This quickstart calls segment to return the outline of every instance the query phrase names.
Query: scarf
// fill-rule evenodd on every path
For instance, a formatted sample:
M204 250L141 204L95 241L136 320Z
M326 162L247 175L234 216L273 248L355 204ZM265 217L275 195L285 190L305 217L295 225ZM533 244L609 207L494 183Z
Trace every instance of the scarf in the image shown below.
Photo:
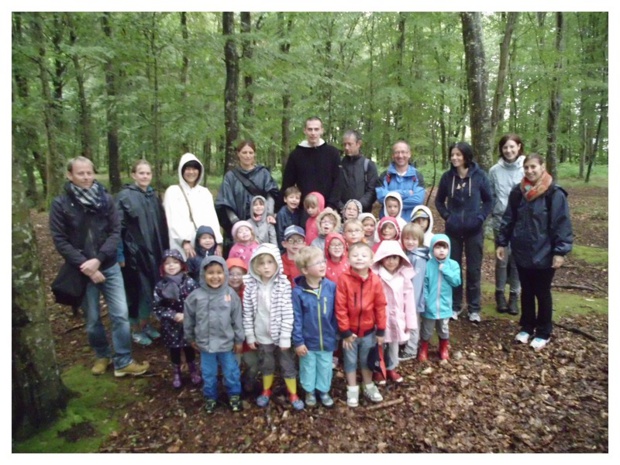
M535 184L531 182L525 177L521 180L520 187L521 191L526 200L526 201L530 202L546 193L553 181L553 179L551 175L545 171Z
M166 281L163 287L162 292L162 297L172 300L176 301L180 299L180 288L185 273L181 272L176 275L170 275L166 274Z
M72 194L78 203L79 203L88 211L96 213L106 210L107 204L106 191L104 187L95 180L90 189L83 189L70 182L69 183L69 187Z

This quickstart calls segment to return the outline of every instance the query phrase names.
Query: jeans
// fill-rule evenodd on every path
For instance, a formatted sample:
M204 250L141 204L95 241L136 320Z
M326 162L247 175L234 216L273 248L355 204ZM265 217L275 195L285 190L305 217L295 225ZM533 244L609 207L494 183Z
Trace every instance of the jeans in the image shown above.
M496 291L504 293L506 284L508 283L510 293L519 294L521 293L519 277L515 260L512 255L510 245L505 247L505 255L504 260L495 259L495 281ZM496 242L499 230L494 230L494 237Z
M259 363L258 368L264 377L275 374L276 364L276 355L282 376L286 379L293 379L297 377L297 371L295 361L295 353L292 348L282 349L274 344L259 344L258 349Z
M466 294L469 313L480 313L481 275L481 269L483 254L483 230L471 237L459 237L449 236L451 243L450 254L450 258L456 261L461 269L461 282L463 282L462 273L462 256L464 251L466 260ZM463 300L463 284L453 288L453 311L460 312Z
M235 355L232 351L228 352L205 352L201 351L201 367L203 382L203 395L208 399L212 399L217 400L218 396L217 382L218 368L218 363L220 367L221 365L224 384L229 397L241 394L240 370Z
M104 270L100 270L106 279L103 283L96 284L89 280L82 306L85 313L87 334L90 346L94 349L98 358L113 358L114 368L119 369L123 368L132 362L130 328L128 318L128 309L126 301L124 285L119 264L116 264ZM108 306L108 314L112 324L112 342L115 354L111 357L111 351L101 319L99 299L100 293L102 293Z
M553 306L552 302L551 285L554 275L555 269L551 268L543 269L530 269L518 267L519 275L522 287L521 300L521 314L520 323L522 330L539 338L546 339L550 337L552 330L552 310ZM536 311L536 300L538 303L538 311Z
M344 367L345 373L355 372L357 369L357 363L359 359L360 369L369 370L368 365L368 355L370 351L376 344L375 332L374 331L363 337L359 337L354 340L352 349L348 350L343 347L344 359Z
M332 366L333 358L333 352L329 351L309 351L306 355L299 358L300 371L300 382L303 388L307 392L313 393L317 390L322 393L326 393L330 391L333 374Z

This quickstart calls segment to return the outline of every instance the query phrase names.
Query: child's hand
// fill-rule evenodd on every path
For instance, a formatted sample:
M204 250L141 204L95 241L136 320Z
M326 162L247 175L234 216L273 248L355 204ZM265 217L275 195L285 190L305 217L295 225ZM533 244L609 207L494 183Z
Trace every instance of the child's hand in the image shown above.
M243 344L235 344L234 347L233 352L238 354L243 352Z
M200 352L200 350L196 343L195 342L191 342L191 345L193 349L199 352Z
M276 217L274 215L271 215L267 216L267 222L270 224L275 225L276 223Z
M343 348L347 350L351 350L354 342L357 337L354 333L350 337L343 339Z
M256 350L257 348L256 343L247 343L248 347L252 350Z
M444 263L440 263L438 269L441 271L443 269L444 265Z
M304 345L302 345L295 348L295 350L296 354L300 357L306 356L308 352L307 347Z
M174 321L178 323L182 323L184 319L184 314L182 313L176 313L173 318Z
M384 344L384 337L382 336L377 336L376 339L377 343L381 345Z
M218 256L222 257L223 255L223 246L220 244L219 244L216 246L215 255Z

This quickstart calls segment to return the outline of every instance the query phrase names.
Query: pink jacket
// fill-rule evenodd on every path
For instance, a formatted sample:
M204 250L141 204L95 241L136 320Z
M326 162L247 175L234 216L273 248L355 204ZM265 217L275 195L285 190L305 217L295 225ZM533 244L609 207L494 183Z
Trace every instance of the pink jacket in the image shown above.
M325 208L325 202L324 198L322 194L318 192L312 192L308 195L312 194L316 196L318 200L318 212L317 216L308 218L305 225L305 241L306 245L311 245L313 240L317 238L319 235L317 220L318 216Z
M244 261L248 269L250 265L250 260L254 251L258 248L259 244L255 240L248 245L243 245L239 243L235 243L231 248L229 252L228 258L239 258Z
M375 254L371 269L380 277L387 303L386 310L387 320L385 336L385 342L406 342L409 338L409 334L404 330L408 329L412 330L418 328L412 279L415 273L399 242L395 240L386 240L381 242ZM401 260L400 266L394 274L389 273L380 263L383 258L394 255L399 256Z

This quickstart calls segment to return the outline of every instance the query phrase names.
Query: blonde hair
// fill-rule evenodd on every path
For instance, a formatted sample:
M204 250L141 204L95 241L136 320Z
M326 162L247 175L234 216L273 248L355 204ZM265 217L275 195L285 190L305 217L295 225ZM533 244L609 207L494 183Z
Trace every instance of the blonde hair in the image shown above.
M305 246L299 250L295 257L295 264L300 271L304 268L308 268L309 264L317 258L324 259L324 255L320 248L313 246Z
M306 209L311 207L315 208L318 207L319 203L318 198L315 194L310 193L304 198L303 205Z
M147 165L152 172L152 165L145 159L139 159L132 164L131 173L136 173L137 169L140 165Z
M334 224L334 231L338 231L341 226L341 222L340 217L331 207L326 207L323 211L318 214L316 222L317 222L319 231L322 235L323 229L321 223L324 218L331 216L333 220Z
M343 227L343 233L346 232L348 226L352 225L356 225L360 227L362 230L363 232L363 222L356 218L352 218L345 221Z
M419 224L415 223L407 223L403 228L401 235L401 242L404 247L404 241L405 237L413 237L417 239L419 243L419 245L423 245L424 239L424 232L422 228Z
M352 243L349 247L348 252L349 255L355 250L359 248L367 248L370 252L372 258L374 255L374 253L371 248L367 243L359 241L361 242Z

